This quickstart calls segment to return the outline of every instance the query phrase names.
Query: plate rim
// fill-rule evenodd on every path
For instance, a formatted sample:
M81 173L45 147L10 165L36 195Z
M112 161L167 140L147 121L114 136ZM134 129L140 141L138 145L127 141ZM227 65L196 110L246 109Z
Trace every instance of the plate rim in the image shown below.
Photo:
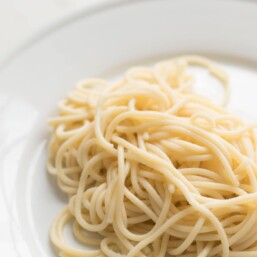
M13 47L6 52L0 59L0 73L6 68L18 57L24 52L38 42L46 37L50 34L55 32L64 27L68 24L83 18L85 16L90 16L98 13L105 10L111 9L114 7L118 7L136 3L141 2L148 2L161 1L159 0L107 0L103 1L98 2L100 3L95 3L91 6L84 6L76 8L75 10L69 11L65 14L64 14L59 17L54 19L23 38ZM257 0L226 0L228 2L230 1L231 3L236 2L251 3L257 6ZM225 0L215 0L220 2L224 2ZM163 1L170 1L168 0L160 0ZM190 0L182 0L185 1L192 1ZM204 0L197 0L200 1L206 1ZM173 0L171 1L177 1Z

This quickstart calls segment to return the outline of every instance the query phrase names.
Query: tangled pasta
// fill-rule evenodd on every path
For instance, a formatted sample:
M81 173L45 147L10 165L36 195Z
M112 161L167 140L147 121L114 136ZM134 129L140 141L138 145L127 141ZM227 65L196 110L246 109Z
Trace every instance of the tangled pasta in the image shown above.
M129 70L120 82L111 84L99 79L84 80L59 105L59 116L48 120L53 129L49 150L48 171L56 176L59 188L69 195L69 203L54 220L50 234L51 241L59 250L60 256L71 257L83 256L134 257L163 257L167 256L196 257L218 256L227 257L257 257L257 133L254 125L249 125L229 113L221 106L215 105L208 99L193 92L193 76L188 73L187 68L190 64L204 66L222 82L225 91L224 104L227 100L227 78L225 73L214 63L202 57L194 56L186 56L156 64L153 68L137 67ZM75 247L64 237L64 228L68 223L72 223L72 231L78 241L93 249Z

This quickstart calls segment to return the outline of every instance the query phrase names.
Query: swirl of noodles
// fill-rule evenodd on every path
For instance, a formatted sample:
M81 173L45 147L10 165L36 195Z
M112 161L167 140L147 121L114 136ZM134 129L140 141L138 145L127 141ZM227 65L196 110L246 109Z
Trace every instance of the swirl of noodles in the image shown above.
M49 123L53 129L49 150L48 169L50 173L56 176L59 188L68 194L69 202L55 219L52 225L50 235L51 241L60 250L60 256L73 257L81 256L140 257L148 256L153 257L178 256L183 257L257 257L257 133L254 125L249 125L229 113L223 107L213 104L209 99L192 92L193 77L187 73L187 65L199 65L207 68L211 74L218 78L224 87L224 104L228 98L227 77L218 65L202 57L196 56L185 56L160 63L153 68L137 67L130 70L120 82L111 84L99 79L83 80L59 105L59 116L50 119ZM68 222L72 224L72 234L83 246L74 246L64 235L64 229ZM93 246L90 250L84 246Z

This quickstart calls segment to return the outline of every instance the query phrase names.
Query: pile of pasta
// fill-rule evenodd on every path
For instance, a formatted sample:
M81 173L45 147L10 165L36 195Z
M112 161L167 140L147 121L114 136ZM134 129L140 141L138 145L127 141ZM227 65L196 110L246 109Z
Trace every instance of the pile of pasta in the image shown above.
M99 79L90 79L80 82L64 101L59 103L59 116L50 119L49 123L53 129L49 149L48 171L56 176L58 187L67 194L69 200L66 207L57 215L51 227L50 236L52 242L58 249L60 256L71 257L83 256L98 257L164 257L168 256L195 257L219 256L226 257L257 257L257 135L256 126L248 124L227 112L225 108L194 92L194 77L187 69L189 65L199 65L207 68L209 72L219 80L224 87L224 103L228 98L227 76L216 63L199 56L183 56L178 58L158 63L153 67L136 67L129 70L119 82L112 83ZM65 226L71 224L73 236L82 246L75 245L65 237Z

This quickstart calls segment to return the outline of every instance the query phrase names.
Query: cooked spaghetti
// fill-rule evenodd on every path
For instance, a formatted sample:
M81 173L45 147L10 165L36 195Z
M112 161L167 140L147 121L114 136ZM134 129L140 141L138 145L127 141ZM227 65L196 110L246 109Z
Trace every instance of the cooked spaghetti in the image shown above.
M133 257L137 256L162 257L168 256L195 257L219 256L226 257L257 257L257 132L254 125L249 125L226 111L224 107L213 104L209 99L194 93L192 86L195 81L186 68L190 65L198 65L206 67L224 86L224 103L228 100L227 75L214 63L204 58L195 56L186 56L159 63L152 68L140 67L129 70L120 82L111 84L103 80L93 79L83 81L69 94L67 99L59 103L59 116L49 120L53 130L49 148L48 171L57 177L57 183L60 189L68 194L69 202L53 222L50 234L51 241L59 250L61 256L69 257L84 256ZM76 247L64 236L64 229L68 223L72 224L74 238L87 247Z

